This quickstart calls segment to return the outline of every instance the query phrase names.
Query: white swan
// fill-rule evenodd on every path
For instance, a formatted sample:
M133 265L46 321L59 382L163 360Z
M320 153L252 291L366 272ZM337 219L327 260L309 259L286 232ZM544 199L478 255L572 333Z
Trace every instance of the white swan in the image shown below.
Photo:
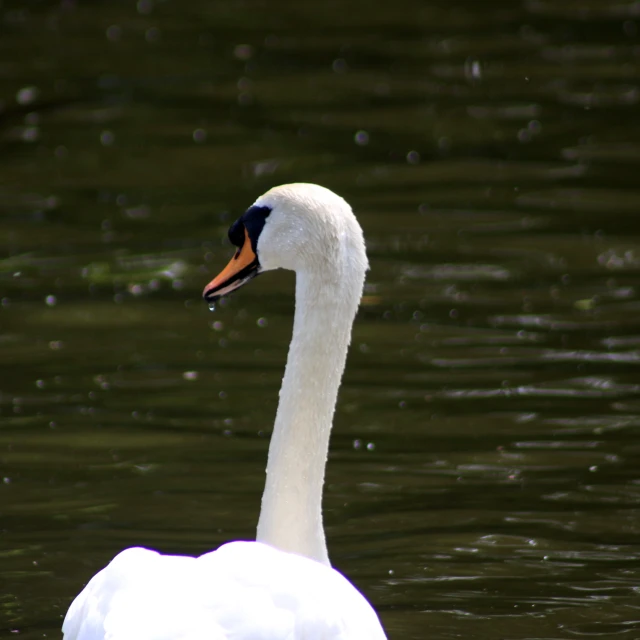
M211 302L243 285L254 276L269 269L284 268L296 271L296 304L293 331L270 448L256 542L232 542L198 558L164 555L137 547L121 552L87 584L71 605L63 625L64 640L385 640L384 631L373 608L345 577L330 567L322 522L322 491L332 420L354 318L361 297L367 263L362 231L348 204L332 192L315 184L290 184L267 191L230 229L228 238L239 248L229 264L204 290L204 297Z

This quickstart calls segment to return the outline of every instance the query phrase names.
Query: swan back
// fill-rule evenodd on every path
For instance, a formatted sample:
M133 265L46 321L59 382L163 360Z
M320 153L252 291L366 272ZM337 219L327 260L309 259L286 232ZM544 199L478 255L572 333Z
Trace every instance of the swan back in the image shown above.
M69 609L63 626L64 640L282 640L385 640L376 614L364 598L341 574L313 561L290 554L284 554L266 545L253 542L232 542L198 558L162 555L149 550L138 548L125 550L94 577Z

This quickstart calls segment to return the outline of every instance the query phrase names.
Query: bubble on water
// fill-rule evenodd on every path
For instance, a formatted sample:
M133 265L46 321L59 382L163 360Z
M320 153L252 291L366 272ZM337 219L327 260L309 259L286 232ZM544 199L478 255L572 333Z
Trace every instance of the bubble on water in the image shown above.
M39 137L39 131L38 127L34 126L29 126L22 129L21 133L21 137L24 142L32 142L36 141Z
M337 58L339 59L334 60L332 64L332 68L334 72L340 74L347 73L348 67L346 60L342 58Z
M531 133L536 134L540 133L542 127L540 122L537 120L532 120L528 123L527 128Z
M354 137L355 143L360 146L366 146L369 142L369 133L363 130L358 130Z
M208 305L209 311L214 312L216 308L216 306L214 302L210 302Z
M476 59L467 58L464 65L464 72L467 79L477 81L481 80L482 76L482 69L480 61Z
M248 44L239 44L235 46L233 54L235 58L239 60L246 61L250 59L254 55L254 50L252 46Z
M106 30L106 36L108 40L112 41L116 41L120 39L122 35L122 28L118 25L113 24L109 26Z
M531 141L532 133L529 129L523 129L525 128L518 130L517 137L518 141L522 143L526 143Z
M137 5L137 9L138 13L143 14L149 14L153 8L153 4L151 0L138 0Z
M19 89L16 95L16 100L18 104L25 105L32 103L37 99L39 91L35 86L27 86Z
M161 35L160 30L156 27L151 27L145 32L145 37L146 41L150 43L158 41Z
M420 163L420 155L417 151L413 150L408 152L406 159L409 164L416 164Z
M109 146L113 145L115 138L112 132L108 130L103 130L100 135L100 140L103 146Z
M206 141L207 135L207 131L201 128L199 128L195 130L194 131L192 135L194 142L198 143L202 143Z

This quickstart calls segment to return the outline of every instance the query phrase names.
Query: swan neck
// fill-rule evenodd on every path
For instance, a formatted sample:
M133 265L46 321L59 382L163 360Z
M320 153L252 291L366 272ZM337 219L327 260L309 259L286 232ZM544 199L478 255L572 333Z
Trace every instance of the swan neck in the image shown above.
M280 549L308 557L329 565L322 518L322 495L330 435L338 390L344 369L353 321L361 294L364 277L348 280L319 278L317 274L298 272L296 276L296 304L293 331L269 453L261 512L258 525L257 539Z

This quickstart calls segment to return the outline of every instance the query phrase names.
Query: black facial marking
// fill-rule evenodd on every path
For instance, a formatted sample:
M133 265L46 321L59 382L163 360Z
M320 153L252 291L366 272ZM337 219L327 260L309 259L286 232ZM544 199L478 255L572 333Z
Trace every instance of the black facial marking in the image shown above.
M246 211L240 219L247 230L253 251L257 254L257 249L258 239L263 228L267 218L271 212L271 207L252 206Z
M233 223L228 232L228 236L231 243L236 247L241 248L244 242L245 237L244 232L244 226L242 222L242 217Z
M271 212L271 207L252 206L238 219L233 223L228 232L228 236L231 243L240 249L244 243L245 237L244 231L246 227L254 253L257 253L257 243L267 218Z

